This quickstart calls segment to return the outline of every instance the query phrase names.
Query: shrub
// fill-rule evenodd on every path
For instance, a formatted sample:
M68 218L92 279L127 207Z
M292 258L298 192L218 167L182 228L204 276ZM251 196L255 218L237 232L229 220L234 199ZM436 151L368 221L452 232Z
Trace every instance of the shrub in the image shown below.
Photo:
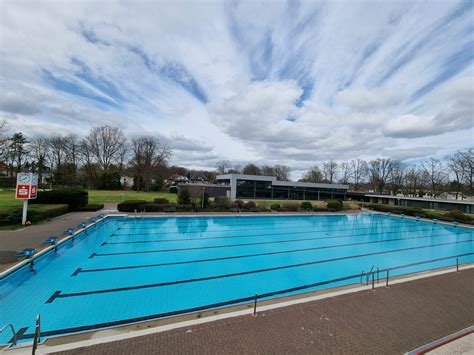
M296 203L286 203L282 205L281 210L282 211L291 212L298 211L300 209L300 205Z
M305 201L301 203L301 208L304 210L309 211L313 209L313 207L311 203L312 202L306 201Z
M104 204L88 204L84 206L80 206L76 211L85 212L92 212L100 210L103 208L104 208Z
M273 203L270 205L270 209L276 211L280 210L281 207L279 203Z
M74 211L80 207L84 206L88 204L88 192L85 190L75 188L73 189L60 189L44 191L39 191L37 198L34 203L37 204L65 204L69 205L69 210Z
M463 221L471 221L474 219L460 211L450 211L443 216L446 217L454 219L452 220Z
M189 190L186 188L182 188L179 193L178 196L177 201L179 205L186 205L191 204L191 198Z
M169 202L170 201L166 198L155 198L154 201L155 204L168 204Z
M364 204L365 207L368 208L378 211L383 212L388 212L396 214L404 214L410 216L417 216L422 217L426 216L427 212L423 211L422 209L416 208L407 207L399 206L394 206L378 204Z
M187 204L179 205L179 203L176 207L176 210L180 212L193 212L194 210L194 206L191 204Z
M56 217L65 213L69 212L69 206L65 204L59 205L53 205L49 206L43 205L30 205L28 209L27 220L34 223L46 219ZM0 215L0 225L9 225L20 224L22 219L22 207L14 207L7 211L3 211Z
M249 201L245 203L244 203L243 207L244 209L248 209L248 210L257 208L257 206L255 202L253 201Z
M227 210L230 208L231 204L229 198L225 197L215 197L214 200L215 207L221 210Z
M343 206L341 201L339 200L328 200L327 202L327 206L328 210L333 211L341 211Z
M242 209L243 208L245 203L243 202L245 201L240 200L236 200L233 202L233 206L236 208Z
M146 204L146 200L127 200L118 204L117 209L121 212L134 212L135 210L140 211L140 206Z

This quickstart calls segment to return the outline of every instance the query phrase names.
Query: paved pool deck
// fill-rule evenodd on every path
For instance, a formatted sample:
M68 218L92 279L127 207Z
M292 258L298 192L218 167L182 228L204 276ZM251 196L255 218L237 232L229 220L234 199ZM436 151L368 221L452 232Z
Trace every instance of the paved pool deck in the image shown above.
M296 353L301 354L401 354L412 350L470 326L474 324L474 268L463 270L392 285L388 288L382 287L375 290L368 290L261 312L255 317L248 315L220 320L148 335L90 346L57 353L71 355L80 354L244 354Z
M75 228L80 222L87 221L89 218L105 211L116 209L116 204L106 204L103 210L95 212L71 212L41 223L14 230L4 230L0 231L0 272L5 270L17 263L18 261L15 256L15 254L25 248L36 248L38 251L46 247L42 245L44 240L52 236L64 237L63 232L70 228Z

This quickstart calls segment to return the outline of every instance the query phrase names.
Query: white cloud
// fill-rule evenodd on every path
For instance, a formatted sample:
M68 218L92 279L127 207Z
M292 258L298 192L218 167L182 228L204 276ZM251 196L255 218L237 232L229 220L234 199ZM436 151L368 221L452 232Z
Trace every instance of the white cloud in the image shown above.
M3 1L0 29L0 118L7 118L12 128L29 134L52 131L85 134L92 124L112 124L122 127L131 136L142 133L157 135L175 148L174 163L212 168L216 161L224 158L240 162L251 161L289 164L299 171L324 159L370 158L377 155L398 156L406 159L445 153L472 144L474 112L472 38L470 34L474 10L466 1L438 2L393 2L375 5L371 2L196 2L136 2L108 1L106 6L97 2L23 2Z

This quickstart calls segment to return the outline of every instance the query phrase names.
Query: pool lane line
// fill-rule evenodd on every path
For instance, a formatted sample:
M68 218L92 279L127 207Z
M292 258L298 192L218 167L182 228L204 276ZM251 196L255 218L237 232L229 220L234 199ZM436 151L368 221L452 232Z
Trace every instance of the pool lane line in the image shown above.
M287 243L303 241L326 239L349 238L366 235L378 235L374 234L367 233L365 234L342 236L314 237L308 238L292 239L273 241L245 243L222 245L207 246L195 247L183 248L165 249L153 250L135 251L125 252L103 253L93 253L88 257L90 258L106 256L124 255L157 253L174 252L194 250L198 250L217 249L239 247L246 246L263 245L272 244ZM464 232L462 233L444 233L439 235L452 235L467 234L471 234L471 232ZM384 234L391 234L398 233L400 232L388 232ZM419 230L415 230L414 232L419 232ZM411 231L404 231L405 233Z
M328 218L346 217L348 215L319 215L311 214L289 215L265 215L246 215L241 219L234 215L235 216L189 216L181 218L173 217L161 217L153 218L153 217L141 220L137 220L131 217L129 221L123 221L116 224L121 225L131 225L135 226L144 225L155 225L160 223L152 221L164 221L174 220L176 226L192 226L199 223L211 222L220 225L243 225L248 223L246 222L255 222L250 224L255 224L261 220L266 218L278 220L280 221L277 223L293 223L297 220L319 219ZM387 217L378 214L371 217ZM185 220L189 220L190 223L179 223ZM236 223L226 223L228 224L221 223L222 221L227 222L238 222ZM165 222L160 224L167 224ZM216 220L220 220L217 223Z
M204 226L204 225L195 224L181 225L180 224L172 226L164 226L157 224L148 224L148 227L144 226L145 227L117 227L116 230L138 230L145 229L145 230L154 228L165 229L176 229L180 227L208 228L209 225ZM211 225L220 227L251 226L257 226L262 225L261 221L260 223L243 223L221 224L222 223L216 224L212 223ZM272 223L277 224L292 225L304 223L308 223L315 224L314 221L302 220L300 221L276 221L276 223L272 222ZM403 221L412 223L416 221L406 219ZM390 221L390 223L399 222L399 220L395 221ZM384 224L385 220L381 220L382 224ZM375 222L365 222L366 224L371 223ZM317 221L319 225L321 221ZM374 223L380 223L379 221ZM342 223L347 222L346 220ZM349 223L354 223L353 221ZM410 223L403 223L408 224Z
M239 235L223 236L211 237L185 238L165 239L155 240L157 239L142 240L138 240L115 242L111 242L105 241L99 245L101 246L120 244L134 244L157 243L188 241L214 240L217 239L230 239L241 238L256 237L267 236L286 235L309 234L329 232L342 232L347 231L362 230L360 229L349 229L345 230L314 230L293 232L271 233L263 233L255 234ZM412 229L406 230L406 229L394 231L381 231L377 233L351 234L351 236L377 235L393 233L425 231L433 231L433 228L429 228L425 229ZM367 227L362 229L368 229ZM419 227L424 227L420 225Z
M58 298L79 297L89 295L99 294L120 292L176 285L181 284L199 282L234 277L280 270L300 267L349 259L392 253L428 248L472 242L472 240L465 240L463 241L451 242L414 247L395 249L378 252L367 253L330 259L311 261L302 263L286 265L268 268L251 270L247 271L203 277L190 279L186 279L157 283L107 289L96 290L67 293L61 293L61 291L55 291L45 303L49 304Z
M211 230L201 231L191 231L181 232L177 231L173 232L151 232L129 233L113 233L114 236L136 236L159 235L173 235L194 234L213 233L230 232L251 231L264 230L287 229L312 228L316 226L296 226L284 227L274 226L259 228L228 229ZM408 224L403 223L387 226L374 226L366 223L366 227L358 227L356 228L347 226L347 228L343 228L340 230L355 230L359 229L380 228L389 228L406 226ZM432 228L436 228L433 224ZM333 229L328 229L329 232ZM423 225L420 222L419 225Z
M41 335L45 337L61 335L78 332L82 332L90 330L94 330L145 321L195 312L223 307L241 303L254 301L256 295L252 294L250 296L204 305L178 310L159 313L151 315L131 318L76 327L65 328L56 330L42 331ZM328 285L333 283L346 281L359 278L363 274L359 273L333 279L321 281L265 293L257 295L257 299L262 299L316 287ZM450 256L401 265L395 267L387 268L379 271L389 271L441 261L473 255L474 253L465 253ZM33 332L26 334L21 334L18 340L32 339L35 335Z
M104 268L88 269L78 268L70 276L76 276L80 273L94 272L115 271L130 269L148 268L188 264L207 262L211 262L247 258L283 254L301 252L324 249L328 249L342 247L361 245L382 243L405 240L424 239L440 236L445 236L445 234L440 235L424 236L419 237L399 238L390 239L379 241L359 242L335 245L315 247L308 248L292 249L281 251L270 252L249 254L221 257L202 259L198 259L182 261L161 263L139 265L123 266Z

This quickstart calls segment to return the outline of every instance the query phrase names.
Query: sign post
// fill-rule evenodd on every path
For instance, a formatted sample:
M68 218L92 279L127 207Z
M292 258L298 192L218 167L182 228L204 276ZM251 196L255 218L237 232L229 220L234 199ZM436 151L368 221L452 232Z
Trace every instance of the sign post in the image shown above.
M38 176L36 174L28 173L18 173L17 176L16 195L16 199L23 199L22 224L25 225L27 218L28 200L33 199L37 197L38 180Z

